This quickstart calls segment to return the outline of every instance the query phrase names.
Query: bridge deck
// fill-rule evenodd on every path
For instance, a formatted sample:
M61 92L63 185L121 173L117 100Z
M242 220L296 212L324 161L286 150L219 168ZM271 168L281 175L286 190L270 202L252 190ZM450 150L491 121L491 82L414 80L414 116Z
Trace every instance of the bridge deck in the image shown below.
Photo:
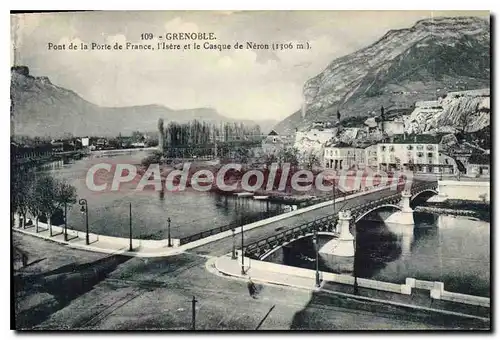
M334 213L338 213L341 210L352 209L360 206L395 194L394 190L388 188L380 191L368 193L364 195L352 198L335 204L335 212L332 205L313 210L281 220L250 230L244 232L244 244L247 245L264 239L319 218L325 217ZM201 254L209 254L219 256L227 253L232 247L232 238L228 237L193 249L190 251ZM241 234L236 234L236 247L241 249ZM419 180L414 180L413 184L414 188L426 183Z
M388 196L393 195L394 191L388 188L381 191L369 193L365 195L352 198L335 204L335 212L332 205L313 210L268 224L261 227L244 232L244 244L249 244L292 228L310 221L336 213L341 210L348 209ZM232 247L232 238L226 238L192 249L193 252L202 254L223 255ZM236 244L237 248L241 248L241 234L236 235Z

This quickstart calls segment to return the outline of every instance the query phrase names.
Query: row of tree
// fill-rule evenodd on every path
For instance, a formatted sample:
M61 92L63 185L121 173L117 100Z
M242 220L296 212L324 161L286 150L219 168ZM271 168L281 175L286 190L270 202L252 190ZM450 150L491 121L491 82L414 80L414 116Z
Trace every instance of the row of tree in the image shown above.
M170 122L165 128L162 118L158 122L158 127L160 138L164 143L170 147L190 145L201 145L211 143L214 139L221 141L242 140L254 137L259 138L262 134L259 125L253 125L249 126L242 123L231 123L215 124L194 120L187 123Z
M14 226L14 214L18 214L21 218L21 227L25 226L28 211L34 217L35 221L35 225L38 231L38 222L41 217L45 217L52 236L52 227L51 220L56 213L60 212L65 206L68 207L76 202L76 189L66 181L55 177L48 173L38 173L32 170L24 170L14 169L11 173L11 225ZM66 221L66 213L63 220Z

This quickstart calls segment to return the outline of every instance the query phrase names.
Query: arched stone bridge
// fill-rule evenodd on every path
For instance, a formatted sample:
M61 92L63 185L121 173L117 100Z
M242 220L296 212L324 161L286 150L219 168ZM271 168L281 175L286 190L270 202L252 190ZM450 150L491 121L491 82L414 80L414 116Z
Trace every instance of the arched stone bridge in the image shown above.
M374 211L389 207L397 210L399 214L393 214L390 218L391 222L405 224L413 224L413 211L410 207L410 202L425 192L431 192L437 195L437 182L427 182L412 187L409 192L399 192L358 206L352 207L348 210L342 210L338 213L334 213L296 226L247 245L244 250L245 256L255 259L261 259L277 248L291 242L310 235L315 231L319 233L327 233L337 236L336 238L325 245L322 249L328 252L328 247L330 242L335 241L330 247L334 246L332 253L337 255L339 251L343 253L338 256L353 256L353 247L352 242L354 238L350 233L349 227L352 222L357 222Z

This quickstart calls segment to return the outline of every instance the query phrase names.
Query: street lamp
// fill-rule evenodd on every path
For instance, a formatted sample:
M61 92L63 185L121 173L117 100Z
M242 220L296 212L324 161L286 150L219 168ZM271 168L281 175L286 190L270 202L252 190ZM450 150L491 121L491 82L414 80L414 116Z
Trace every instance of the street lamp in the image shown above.
M316 258L316 270L315 277L316 287L319 288L320 286L319 264L319 259L318 244L317 235L317 231L315 228L313 236L313 240Z
M169 216L167 219L168 236L168 247L172 247L171 239L170 228L171 224L171 220Z
M79 200L79 204L81 205L81 210L80 208L81 213L85 213L86 227L86 245L89 245L89 232L88 213L88 203L86 199L83 198Z
M236 247L235 232L234 227L232 230L231 228L232 234L232 239L233 243L232 250L232 257L230 257L234 260L237 259L236 254Z

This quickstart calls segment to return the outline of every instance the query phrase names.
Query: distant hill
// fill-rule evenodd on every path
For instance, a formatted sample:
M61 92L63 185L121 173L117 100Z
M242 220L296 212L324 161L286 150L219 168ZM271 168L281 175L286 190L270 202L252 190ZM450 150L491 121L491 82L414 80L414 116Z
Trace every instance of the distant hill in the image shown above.
M314 121L323 120L337 121L336 114L339 109L343 118L377 115L382 104L388 112L406 110L411 112L415 103L419 101L435 100L448 92L490 88L490 26L488 21L475 17L455 17L453 18L434 18L419 21L411 28L390 31L372 45L332 61L325 70L305 83L304 90L307 105L304 119L299 110L274 127L280 132L290 132L308 126Z
M13 123L16 135L47 136L59 137L66 133L70 133L75 136L90 135L113 136L130 134L134 131L152 131L156 130L158 118L163 118L166 124L170 121L185 122L196 119L213 123L230 122L241 122L247 124L259 124L264 133L269 132L271 128L278 121L267 121L235 120L218 114L216 110L209 108L199 108L180 110L174 110L164 106L158 105L135 106L129 107L101 107L85 100L71 90L52 84L48 77L32 77L27 66L16 66L11 68L11 97L13 101Z

